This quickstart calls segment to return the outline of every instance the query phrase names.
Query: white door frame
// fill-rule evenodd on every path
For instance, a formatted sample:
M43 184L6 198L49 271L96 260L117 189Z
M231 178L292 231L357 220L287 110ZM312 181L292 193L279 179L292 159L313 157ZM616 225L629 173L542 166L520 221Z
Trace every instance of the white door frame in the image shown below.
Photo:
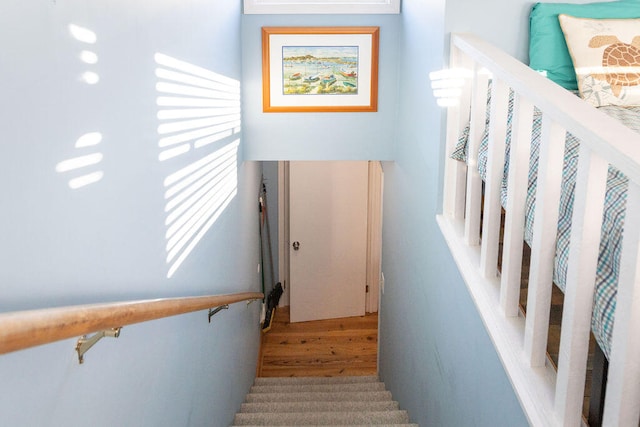
M367 249L367 265L366 270L367 274L366 283L369 289L366 295L365 312L378 312L381 269L382 225L383 179L382 164L378 161L369 161L369 171ZM280 300L279 306L288 306L290 302L289 246L289 161L278 161L278 226L279 276L284 288L284 292Z
M368 225L366 281L367 289L365 311L369 313L378 312L379 304L379 293L381 277L382 237L382 219L383 187L383 175L382 166L379 161L369 161L369 168L368 207Z
M289 285L290 281L289 258L289 247L290 243L289 234L289 161L278 161L278 238L279 264L278 266L279 272L278 276L282 282L284 290L279 302L279 307L289 306L290 302L290 294Z

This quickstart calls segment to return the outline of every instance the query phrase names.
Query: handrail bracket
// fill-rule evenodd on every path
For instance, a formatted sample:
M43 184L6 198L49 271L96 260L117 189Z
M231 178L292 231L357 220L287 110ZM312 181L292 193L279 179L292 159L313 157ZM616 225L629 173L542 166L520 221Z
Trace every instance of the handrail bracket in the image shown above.
M209 323L211 323L211 318L220 311L224 309L228 309L229 308L229 304L225 304L213 309L209 308L208 319Z
M84 335L77 340L76 350L78 354L78 360L81 365L84 361L83 355L95 344L104 337L111 337L115 338L119 337L121 327L118 327L98 332L90 337Z

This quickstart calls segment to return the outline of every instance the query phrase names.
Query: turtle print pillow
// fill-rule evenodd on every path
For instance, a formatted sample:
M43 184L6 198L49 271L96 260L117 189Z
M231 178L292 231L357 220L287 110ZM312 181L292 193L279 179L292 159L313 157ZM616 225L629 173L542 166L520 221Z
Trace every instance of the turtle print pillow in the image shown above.
M596 107L607 105L636 106L640 105L640 19L596 19L578 18L561 14L559 20L573 63L578 83L578 87L581 97Z

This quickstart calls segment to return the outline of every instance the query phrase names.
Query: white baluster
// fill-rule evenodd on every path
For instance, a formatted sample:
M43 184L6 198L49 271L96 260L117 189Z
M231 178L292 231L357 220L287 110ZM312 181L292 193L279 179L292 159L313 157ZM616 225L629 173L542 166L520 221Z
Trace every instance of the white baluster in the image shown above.
M500 302L501 308L507 317L518 316L524 234L525 210L527 192L522 190L527 188L533 115L534 109L530 101L515 94L509 167L505 224L503 243L503 254Z
M505 153L509 88L504 82L494 78L492 84L490 111L490 123L485 184L485 197L483 211L483 221L480 266L481 275L486 278L496 277L497 271L498 245L500 233L501 205L500 201Z
M577 172L570 241L570 248L564 301L555 404L556 410L564 425L571 426L579 425L581 420L592 313L596 271L601 235L601 227L592 225L602 223L602 219L606 187L608 164L582 144L580 148L579 162Z
M466 245L477 246L480 241L480 225L482 205L482 179L478 171L478 152L483 133L486 126L488 80L488 74L480 72L477 65L472 87L470 128L468 138L467 161L468 168L467 177L466 211L465 214L465 229L464 233Z
M547 118L543 114L542 122L535 211L528 291L525 333L525 352L529 358L532 367L543 366L546 359L546 351L555 253L561 180L566 131L559 124Z
M639 249L640 233L640 185L630 182L628 191L625 217L623 246L621 255L616 307L607 385L603 423L604 426L625 426L638 427L640 414L640 268L640 253Z

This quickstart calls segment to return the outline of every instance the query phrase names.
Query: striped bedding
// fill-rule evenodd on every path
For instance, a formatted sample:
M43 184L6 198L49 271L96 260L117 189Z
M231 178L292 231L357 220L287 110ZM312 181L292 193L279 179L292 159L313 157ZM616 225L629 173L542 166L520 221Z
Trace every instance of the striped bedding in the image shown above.
M608 359L609 356L615 309L621 247L621 239L624 222L627 185L627 178L611 166L608 171L608 178L602 227L602 236L599 253L592 323L592 329L596 339ZM565 147L564 164L558 226L557 243L554 273L554 282L564 292L566 280L573 202L579 150L579 140L568 132ZM536 187L540 142L541 112L536 109L534 115L531 152L526 203L525 241L530 244L532 239ZM629 107L608 106L599 108L639 133L640 131L640 107ZM506 192L511 132L511 120L513 108L513 97L510 97L509 108L505 164L501 198L503 207L506 205ZM478 168L483 181L486 175L488 136L488 127L486 125L478 155ZM462 161L466 161L467 155L468 126L458 140L456 148L450 157ZM487 109L487 125L489 117L489 103Z

